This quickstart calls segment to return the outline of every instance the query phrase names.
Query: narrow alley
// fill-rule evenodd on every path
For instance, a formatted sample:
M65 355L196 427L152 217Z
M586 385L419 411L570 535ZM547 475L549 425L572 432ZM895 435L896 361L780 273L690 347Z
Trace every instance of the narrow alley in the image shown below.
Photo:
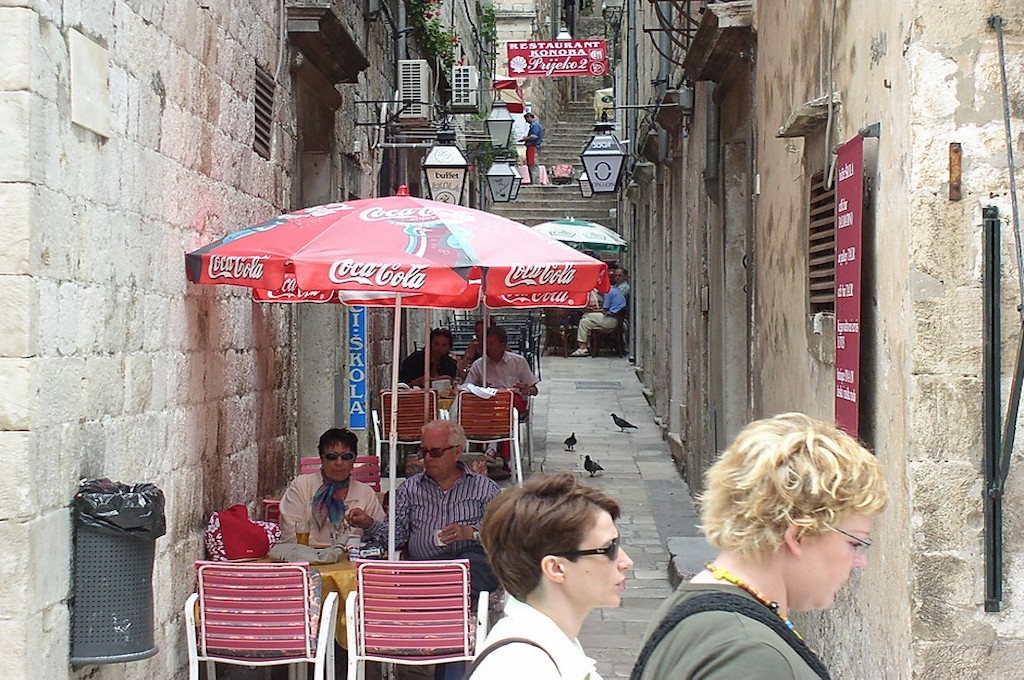
M609 492L619 500L624 512L618 523L623 545L635 562L621 608L594 611L580 633L580 643L598 662L598 672L605 678L628 678L652 613L672 589L670 574L674 568L685 573L704 553L687 550L690 562L685 566L671 565L670 545L688 545L696 534L696 513L685 483L680 479L631 364L624 358L566 358L545 355L542 360L542 383L533 407L536 419L534 433L535 442L534 471L550 472L576 469L588 482ZM581 465L585 454L605 467L605 471L589 479ZM620 432L610 417L613 412L636 425L637 429ZM574 451L567 451L563 441L574 431L578 441Z

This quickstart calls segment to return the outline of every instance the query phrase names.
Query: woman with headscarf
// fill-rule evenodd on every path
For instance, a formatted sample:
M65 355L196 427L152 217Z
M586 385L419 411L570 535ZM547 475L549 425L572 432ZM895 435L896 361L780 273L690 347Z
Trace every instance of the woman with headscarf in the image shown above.
M290 485L281 499L280 508L280 520L283 543L297 543L297 529L304 528L309 532L309 544L315 546L344 545L350 536L362 536L362 530L349 524L345 518L347 512L358 507L376 520L384 519L385 513L373 489L366 484L350 479L359 444L357 436L349 430L332 428L322 434L317 445L322 469L318 472L299 476Z

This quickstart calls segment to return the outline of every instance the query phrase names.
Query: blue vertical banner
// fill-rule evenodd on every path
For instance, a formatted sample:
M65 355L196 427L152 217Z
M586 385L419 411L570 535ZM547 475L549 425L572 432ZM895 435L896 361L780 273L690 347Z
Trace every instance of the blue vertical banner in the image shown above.
M353 306L348 309L348 331L347 338L348 360L348 427L353 430L365 430L367 425L366 335L365 323L366 319L366 311L364 306Z

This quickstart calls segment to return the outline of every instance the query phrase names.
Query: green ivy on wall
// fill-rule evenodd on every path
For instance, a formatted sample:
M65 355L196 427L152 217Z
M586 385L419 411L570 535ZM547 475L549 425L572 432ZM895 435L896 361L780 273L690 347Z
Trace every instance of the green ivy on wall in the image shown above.
M442 24L441 0L406 0L410 21L423 43L423 48L428 58L439 61L446 72L450 73L451 69L455 62L455 56L459 41L453 29Z
M489 65L493 68L497 58L497 12L493 4L487 3L482 6L480 17L480 31L483 48L489 56Z

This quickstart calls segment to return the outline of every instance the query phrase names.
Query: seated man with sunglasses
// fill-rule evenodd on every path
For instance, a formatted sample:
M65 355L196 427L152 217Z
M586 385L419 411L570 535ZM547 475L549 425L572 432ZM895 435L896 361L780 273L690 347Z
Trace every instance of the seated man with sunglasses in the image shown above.
M479 539L479 530L487 504L500 492L499 486L485 475L476 473L460 460L466 445L465 433L455 420L434 420L423 426L419 451L425 470L409 478L396 490L396 546L405 547L407 558L415 560L450 559L469 559L471 564L472 590L474 594L483 590L494 592L497 582L488 564ZM348 521L354 526L363 528L369 539L386 543L388 527L386 519L377 519L358 509L349 512Z
M460 460L467 443L464 429L454 420L434 420L423 426L419 451L425 470L408 478L397 490L395 501L395 546L405 547L408 558L413 560L466 559L470 562L471 591L474 598L482 591L495 593L498 583L480 543L479 532L485 510L492 499L500 493L498 485L487 476L476 473ZM365 512L355 509L349 513L348 520L353 526L362 527L367 537L376 542L387 542L387 520L375 520ZM463 678L463 662L436 665L434 680L453 680Z
M299 476L289 486L280 502L280 521L283 543L297 543L297 528L309 531L309 545L316 546L344 545L350 536L361 536L363 530L353 526L346 519L346 514L356 509L375 519L383 519L386 515L374 491L370 486L350 478L358 449L358 437L350 430L333 428L322 434L317 445L322 466L319 472Z

